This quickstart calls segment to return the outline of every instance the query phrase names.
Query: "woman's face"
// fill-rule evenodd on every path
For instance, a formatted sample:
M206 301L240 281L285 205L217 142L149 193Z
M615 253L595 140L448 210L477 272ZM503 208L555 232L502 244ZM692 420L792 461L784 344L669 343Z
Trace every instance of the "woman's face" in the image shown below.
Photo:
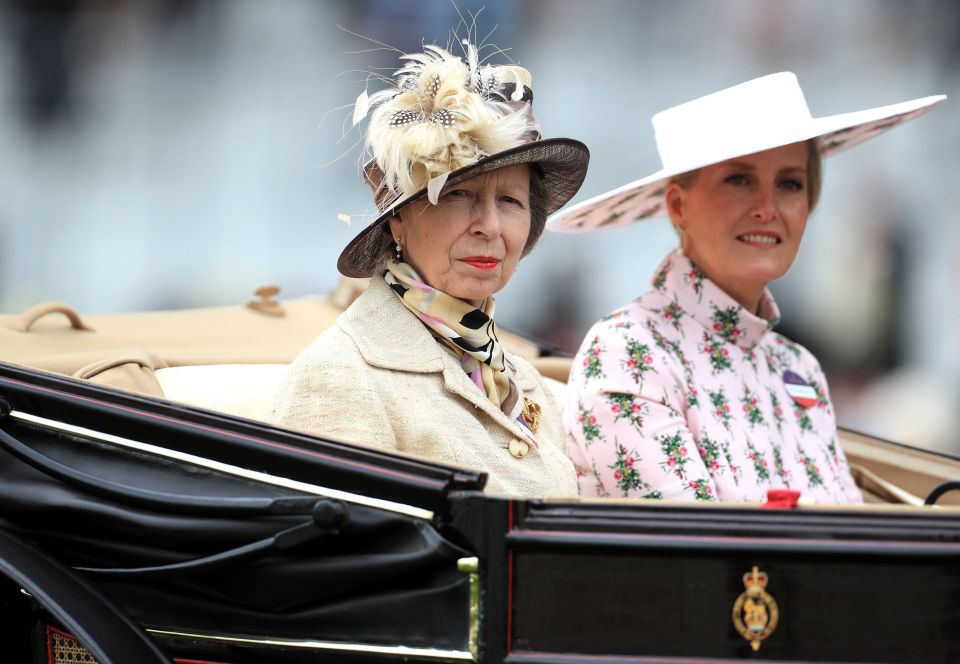
M684 188L674 181L666 189L666 205L673 223L681 232L682 242L686 255L704 271L708 277L750 311L756 311L763 290L769 282L785 274L795 259L809 214L807 187L807 143L796 143L704 167L696 172L691 182Z
M403 260L412 266L427 284L452 296L479 306L487 297L503 288L512 275L526 243L531 224L529 191L530 173L527 165L522 164L502 168L445 188L434 206L424 198L406 207L389 220L392 235L402 247Z

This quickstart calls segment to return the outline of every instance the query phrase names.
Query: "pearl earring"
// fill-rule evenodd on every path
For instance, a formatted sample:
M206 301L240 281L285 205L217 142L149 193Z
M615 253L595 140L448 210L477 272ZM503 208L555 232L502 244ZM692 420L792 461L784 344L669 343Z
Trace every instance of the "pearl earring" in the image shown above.
M401 252L402 248L398 240L395 248L395 262L402 262L402 256Z
M685 255L687 254L687 250L689 247L689 237L686 233L684 228L678 224L673 224L675 230L678 235L680 242L680 246L681 252Z

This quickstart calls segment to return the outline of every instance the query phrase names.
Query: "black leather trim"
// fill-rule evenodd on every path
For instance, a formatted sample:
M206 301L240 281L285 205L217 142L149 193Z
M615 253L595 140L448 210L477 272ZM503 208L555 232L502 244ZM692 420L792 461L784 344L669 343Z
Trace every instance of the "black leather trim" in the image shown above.
M0 573L22 587L45 609L83 644L95 657L100 664L168 664L172 661L146 633L119 608L63 565L23 540L0 529Z

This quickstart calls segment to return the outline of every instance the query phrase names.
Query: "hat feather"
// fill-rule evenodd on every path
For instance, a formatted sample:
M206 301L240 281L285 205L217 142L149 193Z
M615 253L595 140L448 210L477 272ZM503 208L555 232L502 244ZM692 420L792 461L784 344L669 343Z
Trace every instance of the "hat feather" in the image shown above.
M402 55L405 65L396 72L396 87L358 98L358 105L371 109L365 144L384 175L381 186L389 190L383 199L386 207L423 189L433 180L429 198L434 203L439 193L437 177L477 162L484 157L521 145L538 129L528 102L520 103L532 84L529 72L518 66L479 66L476 46L466 43L467 63L438 46L426 45L423 53ZM514 88L506 97L499 88L507 83L514 83ZM365 115L365 109L355 109L355 117Z

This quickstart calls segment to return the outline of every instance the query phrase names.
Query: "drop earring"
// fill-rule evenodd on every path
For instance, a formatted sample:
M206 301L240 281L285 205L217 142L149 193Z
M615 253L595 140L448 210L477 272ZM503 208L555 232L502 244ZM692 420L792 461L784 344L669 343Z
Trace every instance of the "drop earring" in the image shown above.
M689 257L689 237L686 233L684 229L680 228L680 241L681 251L685 256Z
M689 239L686 233L685 234L685 229L678 224L673 224L675 230L677 234L680 241L680 245L681 253L687 256L687 251L689 244Z
M399 263L402 262L402 256L401 252L402 248L398 240L395 247L395 262Z

